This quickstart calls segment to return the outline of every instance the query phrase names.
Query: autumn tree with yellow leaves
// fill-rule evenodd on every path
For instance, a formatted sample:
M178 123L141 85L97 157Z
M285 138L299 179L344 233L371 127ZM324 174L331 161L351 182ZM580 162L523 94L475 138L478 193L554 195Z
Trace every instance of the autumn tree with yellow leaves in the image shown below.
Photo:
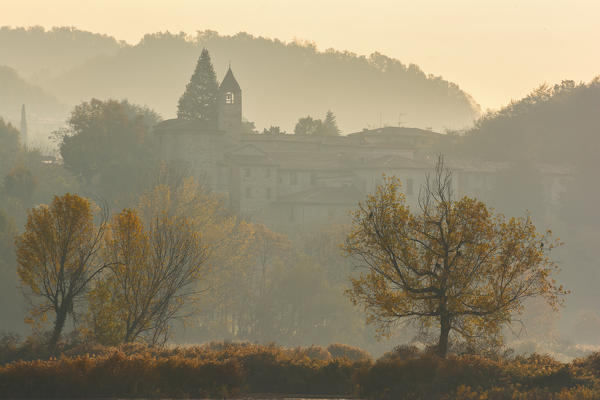
M184 304L196 291L195 283L203 277L206 252L200 235L192 229L188 217L174 216L164 212L155 215L146 226L135 210L126 209L114 217L107 233L103 256L109 266L103 279L99 280L89 297L91 313L90 317L96 338L101 342L114 344L131 342L142 338L150 344L161 344L168 338L170 324L177 317Z
M25 232L16 238L17 270L22 286L31 301L29 322L40 323L45 321L49 314L53 314L54 320L52 332L48 346L51 351L55 349L69 315L74 315L75 303L85 295L92 280L107 266L99 255L102 241L106 228L106 213L103 213L99 224L94 223L94 205L87 199L68 193L61 197L55 196L51 204L37 207L30 210L25 228Z
M155 345L164 343L169 337L172 324L185 315L194 313L193 304L203 290L202 285L209 279L210 267L208 260L222 239L221 230L227 230L220 216L221 206L218 198L205 192L191 179L183 179L174 185L160 184L145 193L140 199L137 209L126 209L113 217L105 238L102 256L110 265L96 282L88 297L88 329L95 339L106 344L115 344L140 340Z
M507 219L502 215L494 214L484 203L471 198L453 199L452 174L440 156L433 174L428 177L419 197L419 213L414 213L410 210L400 189L400 181L395 177L388 178L353 214L353 223L344 245L345 251L358 259L364 270L360 276L352 279L352 286L348 293L352 301L363 306L368 316L368 321L376 324L380 334L387 334L394 325L401 322L413 322L426 331L432 328L440 330L436 349L439 356L446 356L451 335L470 341L488 337L501 338L501 327L512 323L523 310L525 299L541 297L555 309L559 306L566 291L555 283L552 276L558 268L548 255L559 243L551 238L551 232L539 233L529 217Z

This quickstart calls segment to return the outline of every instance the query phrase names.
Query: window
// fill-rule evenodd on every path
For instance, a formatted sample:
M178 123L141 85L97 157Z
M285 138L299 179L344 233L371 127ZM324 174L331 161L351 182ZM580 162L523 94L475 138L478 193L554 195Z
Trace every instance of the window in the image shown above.
M271 199L272 197L272 190L271 188L267 188L266 191L267 199Z
M412 195L413 193L413 179L411 178L407 178L406 183L406 194L408 195Z
M234 104L235 100L234 95L235 94L231 92L227 92L225 95L225 103L228 104Z
M250 198L252 197L251 188L249 187L248 186L245 190L245 196L246 198Z
M249 168L245 168L244 171L244 175L246 178L250 178L251 176L251 169Z
M289 210L289 221L294 221L295 217L294 208L292 205Z
M298 176L296 171L292 171L291 173L290 171L290 184L293 185L297 185L298 183Z

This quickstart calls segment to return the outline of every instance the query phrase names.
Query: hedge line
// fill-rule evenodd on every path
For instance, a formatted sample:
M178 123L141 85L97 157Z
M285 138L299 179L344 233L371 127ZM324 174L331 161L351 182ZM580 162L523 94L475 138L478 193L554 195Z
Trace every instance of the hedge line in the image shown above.
M326 349L318 347L288 349L272 345L262 346L247 344L211 344L202 346L167 349L153 349L138 345L122 346L118 348L92 347L73 349L56 359L11 362L0 367L0 396L6 398L104 398L109 397L180 398L205 397L230 398L260 393L353 396L382 399L488 399L493 400L516 399L600 399L600 354L566 364L560 363L547 356L516 357L509 360L493 360L473 355L450 356L444 360L430 354L400 352L389 354L375 361L359 349L338 345Z

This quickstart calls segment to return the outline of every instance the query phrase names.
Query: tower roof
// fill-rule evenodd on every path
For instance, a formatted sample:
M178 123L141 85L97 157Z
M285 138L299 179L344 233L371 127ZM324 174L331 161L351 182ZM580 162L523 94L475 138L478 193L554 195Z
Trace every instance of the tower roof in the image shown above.
M229 67L227 72L220 86L221 91L222 90L233 91L241 91L241 89L239 85L232 72L231 67Z

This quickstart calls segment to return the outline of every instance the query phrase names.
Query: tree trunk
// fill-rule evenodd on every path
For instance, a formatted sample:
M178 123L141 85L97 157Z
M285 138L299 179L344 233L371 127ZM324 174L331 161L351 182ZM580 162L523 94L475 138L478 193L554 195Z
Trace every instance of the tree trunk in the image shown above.
M445 315L440 317L440 334L436 354L441 357L445 358L447 354L448 350L449 334L451 326L449 316Z
M53 332L48 345L48 348L51 353L55 351L63 329L67 318L67 307L63 307L56 310L56 318L54 324Z

